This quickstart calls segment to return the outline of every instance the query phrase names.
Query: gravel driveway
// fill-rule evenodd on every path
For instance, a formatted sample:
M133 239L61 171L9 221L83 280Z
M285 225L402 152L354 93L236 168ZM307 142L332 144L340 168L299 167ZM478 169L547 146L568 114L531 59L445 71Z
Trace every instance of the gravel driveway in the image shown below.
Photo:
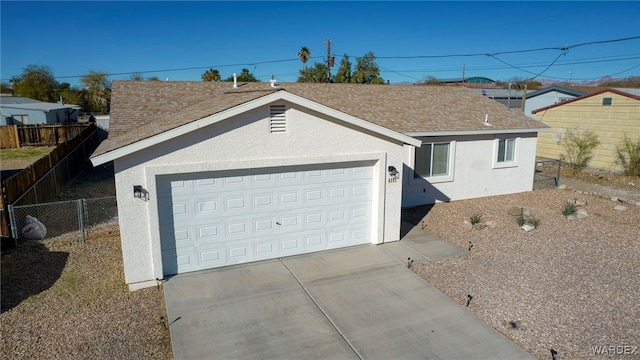
M613 209L619 202L566 190L550 189L518 194L460 201L407 210L404 215L420 225L422 216L426 230L466 249L472 246L470 255L414 266L414 271L459 303L465 306L472 295L468 309L538 358L550 360L552 350L557 353L557 359L596 358L594 347L601 346L608 350L615 346L615 351L631 351L640 344L640 309L637 296L640 292L640 239L638 227L640 223L640 206L625 204L627 211L617 211ZM530 232L521 231L514 217L507 212L510 207L523 207L531 210L532 216L539 220L539 227ZM567 200L577 200L586 203L587 219L569 222L561 213ZM481 214L483 219L497 221L497 228L471 229L463 226L463 222L475 214ZM636 350L629 358L640 358L640 350Z

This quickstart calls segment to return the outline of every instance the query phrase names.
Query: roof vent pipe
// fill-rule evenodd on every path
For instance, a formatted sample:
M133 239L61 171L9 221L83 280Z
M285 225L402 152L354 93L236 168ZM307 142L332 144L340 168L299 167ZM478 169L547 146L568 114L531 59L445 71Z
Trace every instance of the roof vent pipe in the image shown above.
M274 75L271 75L270 80L271 87L276 87L276 80L274 79Z
M488 114L485 114L485 118L484 123L485 126L492 126L488 121Z
M238 87L237 84L237 77L236 73L233 73L233 79L234 85L233 83L233 88L237 88Z

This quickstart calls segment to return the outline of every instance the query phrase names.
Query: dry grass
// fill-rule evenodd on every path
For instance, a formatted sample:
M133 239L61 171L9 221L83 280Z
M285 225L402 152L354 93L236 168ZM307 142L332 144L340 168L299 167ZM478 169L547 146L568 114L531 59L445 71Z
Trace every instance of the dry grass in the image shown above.
M433 206L424 218L427 230L466 250L473 243L471 253L467 256L414 266L416 272L461 305L466 305L468 295L474 296L468 309L539 359L551 359L551 349L558 351L558 359L580 359L593 357L592 346L640 346L640 312L637 297L640 292L640 240L637 227L640 222L640 206L628 205L628 211L620 212L612 210L617 203L610 200L576 193L571 191L550 189L518 194L444 203ZM528 233L519 229L515 217L506 213L511 206L529 208L540 222L538 228ZM589 218L581 221L567 221L561 212L567 199L585 200ZM499 226L495 229L471 230L464 229L461 223L475 213L483 213L483 220L496 220Z
M124 280L119 231L116 223L96 226L85 243L79 243L74 236L64 236L40 242L23 242L15 249L2 256L2 312L0 316L1 348L0 357L6 359L105 359L168 359L172 357L169 333L165 326L166 313L162 287L129 292Z

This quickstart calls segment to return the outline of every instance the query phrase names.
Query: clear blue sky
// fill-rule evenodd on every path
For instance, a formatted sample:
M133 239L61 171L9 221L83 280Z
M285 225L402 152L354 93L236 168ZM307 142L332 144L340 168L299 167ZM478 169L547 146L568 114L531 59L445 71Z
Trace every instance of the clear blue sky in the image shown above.
M296 55L303 45L313 53L308 65L325 61L328 37L332 42L331 52L336 56L335 72L344 53L356 58L371 50L376 55L382 78L392 83L416 81L431 76L441 79L462 77L463 65L467 76L483 76L498 80L533 77L552 64L539 78L566 80L592 80L606 76L623 77L640 75L640 39L580 46L565 51L548 50L495 55L453 56L448 55L487 54L552 47L557 48L585 43L640 36L640 1L599 2L588 1L490 2L433 1L417 2L224 2L220 1L178 2L149 1L143 2L56 2L4 1L0 2L1 24L1 49L0 78L5 81L20 73L27 64L49 65L58 80L77 85L80 76L94 70L110 73L110 80L127 79L134 72L171 80L200 80L200 75L209 67L218 69L224 78L247 67L259 80L267 81L271 73L282 82L296 81L301 64Z

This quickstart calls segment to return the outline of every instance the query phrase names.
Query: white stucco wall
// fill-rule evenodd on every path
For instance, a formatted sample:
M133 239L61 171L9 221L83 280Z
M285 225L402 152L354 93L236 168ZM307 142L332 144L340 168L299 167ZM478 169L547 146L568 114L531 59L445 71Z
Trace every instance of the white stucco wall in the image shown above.
M527 134L514 134L499 136L490 135L484 136L467 136L436 138L420 138L425 142L444 142L453 141L451 150L453 162L449 176L440 178L414 178L412 165L405 167L403 185L405 187L403 195L403 207L410 207L440 202L532 191L535 168L536 138L535 132ZM515 162L506 167L496 164L497 152L497 138L516 138L516 145ZM413 148L409 146L405 150L406 164L413 164L414 154Z
M374 163L373 244L399 240L402 202L402 178L395 182L388 182L387 167L394 166L401 171L406 151L401 142L351 128L345 123L339 123L290 103L278 102L287 106L287 134L271 134L269 123L269 106L261 107L226 120L120 158L114 161L119 218L124 258L125 279L132 290L155 284L155 279L163 276L159 237L156 186L156 176L177 173L191 173L206 171L279 167L309 164L339 163L354 161L370 161ZM133 185L141 185L149 192L150 198L147 202L133 197Z

